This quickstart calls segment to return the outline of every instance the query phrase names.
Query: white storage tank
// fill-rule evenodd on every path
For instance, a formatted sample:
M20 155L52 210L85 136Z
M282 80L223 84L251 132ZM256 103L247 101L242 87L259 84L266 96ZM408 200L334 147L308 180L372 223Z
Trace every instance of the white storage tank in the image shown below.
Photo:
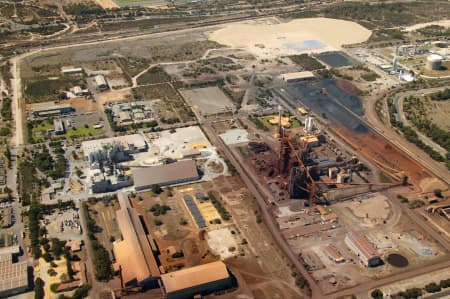
M441 68L443 57L437 54L432 54L427 57L426 68L429 70L440 70Z

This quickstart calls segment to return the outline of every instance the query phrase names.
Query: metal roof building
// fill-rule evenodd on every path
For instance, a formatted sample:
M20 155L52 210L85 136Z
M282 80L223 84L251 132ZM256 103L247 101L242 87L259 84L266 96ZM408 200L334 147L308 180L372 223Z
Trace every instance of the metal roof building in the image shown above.
M9 249L8 247L0 250L0 297L2 298L26 291L28 287L28 266L26 261L23 262L13 263L12 254L17 250L16 247Z
M100 90L104 90L109 88L105 78L103 75L96 75L94 78L94 80L97 86Z
M196 295L204 295L229 288L232 286L232 281L225 264L220 261L210 263L181 270L161 275L161 279L168 299L185 299L192 298Z
M113 249L114 253L118 265L120 265L122 279L125 285L147 285L159 277L160 273L154 253L157 249L151 247L149 237L145 232L138 214L135 209L131 206L130 202L126 194L119 192L118 198L121 209L116 212L117 221L124 240L113 242Z
M34 116L44 116L60 114L65 114L70 113L75 111L75 109L69 104L57 104L52 101L47 102L35 103L31 104L31 111Z
M345 242L350 249L358 256L362 264L368 267L380 265L381 261L380 257L373 247L369 242L365 236L359 233L354 231L350 231L345 238Z
M136 191L150 189L154 185L158 185L162 186L183 183L198 180L200 177L194 160L186 160L168 164L133 169L132 173Z

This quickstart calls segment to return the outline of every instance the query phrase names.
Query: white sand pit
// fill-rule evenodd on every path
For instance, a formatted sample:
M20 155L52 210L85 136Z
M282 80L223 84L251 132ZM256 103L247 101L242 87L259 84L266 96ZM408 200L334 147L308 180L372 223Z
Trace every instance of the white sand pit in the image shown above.
M231 232L227 227L222 229L214 230L208 232L208 236L207 241L209 246L211 250L214 254L220 255L222 260L238 255L238 245L236 240Z
M342 45L358 43L366 41L371 36L371 31L356 23L349 21L325 18L309 18L305 19L296 19L286 23L276 24L264 24L254 21L240 22L228 24L216 31L210 33L209 39L234 48L241 48L259 57L275 57L285 55L291 55L305 53L315 53L340 50Z

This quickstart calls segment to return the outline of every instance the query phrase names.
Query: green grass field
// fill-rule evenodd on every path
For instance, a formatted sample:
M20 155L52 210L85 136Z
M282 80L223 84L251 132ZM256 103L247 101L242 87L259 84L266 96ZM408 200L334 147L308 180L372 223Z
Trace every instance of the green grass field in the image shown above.
M96 129L90 126L91 127L85 128L86 127L81 127L74 129L73 128L67 131L65 135L60 135L66 137L66 139L72 139L89 136L96 136L104 134L104 130L100 128L101 129Z
M81 127L74 129L72 128L67 130L66 134L59 135L55 135L52 139L58 140L65 139L73 139L90 136L96 136L104 134L104 130L100 128L101 129L96 129L91 126L87 128L85 127ZM36 126L33 127L31 131L34 142L37 143L44 142L47 138L45 133L49 130L53 130L53 124L50 120L45 120L40 123Z

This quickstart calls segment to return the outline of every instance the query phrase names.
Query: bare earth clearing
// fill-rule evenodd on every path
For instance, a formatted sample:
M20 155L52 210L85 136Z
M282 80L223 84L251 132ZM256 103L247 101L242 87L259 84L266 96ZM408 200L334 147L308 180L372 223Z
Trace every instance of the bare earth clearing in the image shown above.
M370 37L371 31L354 22L325 18L316 18L298 19L285 23L281 23L276 18L261 20L232 23L224 26L223 28L213 32L209 36L210 40L235 48L242 48L255 55L261 57L275 57L279 56L313 52L319 53L320 52L339 50L343 45L363 42Z

